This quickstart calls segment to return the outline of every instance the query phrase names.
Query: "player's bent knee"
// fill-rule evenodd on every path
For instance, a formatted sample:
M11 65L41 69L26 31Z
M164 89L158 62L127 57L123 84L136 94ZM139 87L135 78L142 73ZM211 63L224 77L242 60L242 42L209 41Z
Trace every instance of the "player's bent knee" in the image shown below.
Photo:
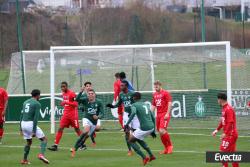
M32 139L27 139L27 145L30 145L28 146L32 145Z
M163 134L167 133L166 129L159 129L160 136L161 135L165 135Z
M62 127L58 129L58 132L63 132L64 128L63 129Z
M47 138L45 137L43 137L39 139L42 140L40 141L47 142Z

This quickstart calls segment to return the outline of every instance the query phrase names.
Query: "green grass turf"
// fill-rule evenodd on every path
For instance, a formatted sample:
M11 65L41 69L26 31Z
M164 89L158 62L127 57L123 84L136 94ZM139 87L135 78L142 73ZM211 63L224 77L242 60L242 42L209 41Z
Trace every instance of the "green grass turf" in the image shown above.
M96 148L90 147L90 141L86 142L89 146L87 150L77 152L75 158L71 158L69 150L73 145L77 138L72 129L66 129L60 144L61 149L57 152L46 151L46 155L51 162L50 166L57 167L75 166L108 167L126 167L130 166L132 167L141 166L141 159L135 154L131 157L126 157L126 146L124 142L124 137L122 132L118 131L112 131L104 130L97 134L96 140L97 144ZM158 159L147 166L152 166L157 167L161 166L182 167L216 167L221 165L219 164L205 164L205 151L212 151L218 150L220 140L219 137L214 138L210 136L211 129L198 129L200 128L192 129L174 129L174 122L169 130L174 146L174 153L171 155L164 155L162 156L158 155L158 151L162 149L162 145L158 136L155 140L149 137L146 140ZM19 127L18 124L5 124L6 133L2 145L0 145L0 160L1 166L15 167L20 166L19 162L22 158L24 141L21 136L18 135L18 131ZM38 147L40 142L36 139L34 139L33 146L28 159L32 162L32 166L43 166L45 165L36 158L39 151ZM239 151L250 151L250 136L246 137L239 137L237 144ZM49 142L47 146L53 145L54 135L49 134L50 130L49 123L39 123L39 125L44 131L48 137ZM241 167L246 167L250 164L242 164ZM239 134L245 134L245 132L240 130Z

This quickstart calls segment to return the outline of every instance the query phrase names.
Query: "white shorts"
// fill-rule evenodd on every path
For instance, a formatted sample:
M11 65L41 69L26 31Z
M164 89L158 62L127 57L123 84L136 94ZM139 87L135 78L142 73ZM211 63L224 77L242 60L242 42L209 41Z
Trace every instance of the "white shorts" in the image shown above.
M89 119L85 118L82 119L83 127L88 126L90 127L90 130L88 134L90 135L95 131L96 125L93 124Z
M23 132L23 137L25 140L28 139L32 139L33 123L33 121L22 121L21 124L22 134ZM37 125L36 136L36 137L40 139L41 138L45 137L45 136L42 130Z
M140 123L136 115L135 115L133 119L129 125L132 129L136 129L140 128ZM124 126L127 122L129 118L128 115L128 113L124 112L123 117L123 124Z
M144 140L144 138L151 134L154 130L155 129L147 130L149 131L144 131L139 128L137 129L132 133L134 137L140 140Z

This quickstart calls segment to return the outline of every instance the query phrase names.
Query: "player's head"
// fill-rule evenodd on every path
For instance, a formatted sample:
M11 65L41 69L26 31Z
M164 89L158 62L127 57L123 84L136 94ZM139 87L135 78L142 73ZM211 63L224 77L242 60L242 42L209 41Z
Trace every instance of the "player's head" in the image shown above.
M121 87L121 91L127 91L128 89L128 81L124 80L121 82L120 89Z
M119 76L120 74L120 78L121 80L126 79L126 73L124 72L120 72Z
M66 92L68 89L68 83L66 81L62 81L64 82L61 82L61 90L62 92Z
M92 89L92 83L88 81L84 83L85 89L87 92L91 89Z
M219 92L221 93L218 93L217 97L218 103L220 106L224 106L225 103L227 103L227 94L223 92Z
M117 81L118 80L120 79L120 73L115 73L115 77Z
M31 94L32 98L36 98L34 99L38 100L40 99L40 95L41 93L39 89L35 89L33 90L32 90Z
M159 92L160 91L162 87L162 83L158 80L154 82L154 87L155 91Z
M135 101L137 101L141 99L141 93L139 92L135 92L133 95L134 102Z
M92 89L91 89L87 92L88 100L91 101L95 101L96 95L95 91Z

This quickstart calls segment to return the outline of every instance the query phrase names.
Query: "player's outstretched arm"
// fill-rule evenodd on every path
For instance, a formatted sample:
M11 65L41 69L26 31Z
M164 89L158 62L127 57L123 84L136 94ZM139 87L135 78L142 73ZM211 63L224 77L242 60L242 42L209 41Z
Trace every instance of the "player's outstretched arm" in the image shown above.
M86 97L82 96L83 92L82 90L81 92L79 92L76 98L76 101L79 103L84 103L82 102L86 99L84 98Z

